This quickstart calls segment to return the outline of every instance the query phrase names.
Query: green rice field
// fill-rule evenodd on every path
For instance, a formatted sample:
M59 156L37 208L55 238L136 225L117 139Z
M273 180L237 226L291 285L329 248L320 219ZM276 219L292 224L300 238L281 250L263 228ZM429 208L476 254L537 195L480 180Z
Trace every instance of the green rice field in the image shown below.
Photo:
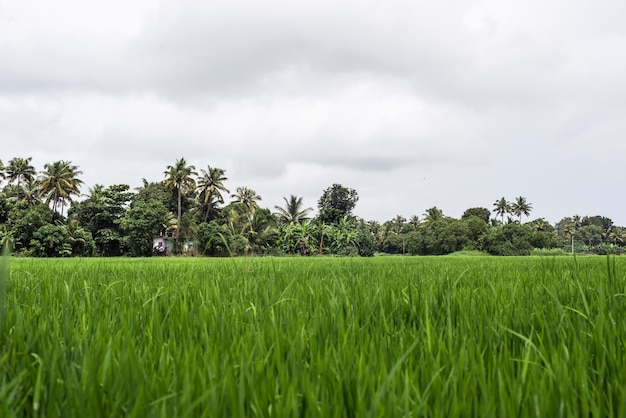
M618 257L446 257L302 258L3 259L0 275L0 416L7 417L412 417L519 417L626 416L626 259Z

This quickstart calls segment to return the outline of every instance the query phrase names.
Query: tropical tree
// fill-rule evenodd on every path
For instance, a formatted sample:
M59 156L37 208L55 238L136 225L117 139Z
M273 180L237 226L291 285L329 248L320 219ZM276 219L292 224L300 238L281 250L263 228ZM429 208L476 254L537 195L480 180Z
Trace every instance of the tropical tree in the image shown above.
M435 206L426 210L424 214L424 221L427 222L431 222L441 220L445 217L444 216L443 211Z
M393 220L389 221L391 222L391 231L395 233L396 234L400 234L402 231L406 223L406 218L400 215L396 215Z
M3 163L1 159L0 162L0 180L2 180L6 179L6 176L5 172L6 168Z
M521 225L521 219L522 215L529 216L532 209L532 204L528 203L525 197L518 196L515 201L510 204L510 209L512 214L513 214L519 218L519 222Z
M197 185L202 203L201 209L205 214L204 221L206 222L215 203L224 203L224 199L221 192L230 193L230 190L225 187L223 182L229 179L225 175L225 170L215 167L207 166L207 170L201 169L201 175L197 180Z
M249 246L252 251L259 253L265 251L270 247L272 243L277 241L278 237L278 230L276 227L276 220L269 209L263 208L256 211L251 215L249 223L249 228L246 232L245 237L248 241Z
M337 223L332 226L332 236L331 249L337 254L346 255L350 255L358 250L354 247L357 230L356 232L356 226L355 219L345 214Z
M263 199L255 191L247 187L238 187L235 194L232 194L231 197L234 198L234 203L240 203L247 208L247 211L252 215L259 207L258 202Z
M511 213L511 206L509 202L503 197L502 198L496 201L493 206L494 206L493 212L495 212L496 216L500 216L502 221L502 224L504 224L504 216L507 214Z
M301 223L301 222L309 219L307 216L313 209L309 207L302 210L303 203L302 202L303 198L291 195L288 201L287 197L283 197L286 206L282 207L276 205L275 208L278 212L277 214L279 219L282 223L291 224Z
M42 191L39 179L28 179L21 188L24 193L22 200L26 202L31 207L42 202Z
M25 180L26 181L33 180L36 175L36 170L30 163L33 157L24 158L16 157L11 159L6 167L4 167L4 174L10 183L16 182L18 201L20 197L20 190L21 182Z
M179 239L181 227L182 209L182 196L189 192L193 191L196 187L196 183L194 178L197 174L193 165L188 165L184 158L179 158L174 165L168 165L166 170L164 173L166 178L164 184L165 189L171 193L176 195L177 199L177 213L178 227L175 239L176 241L176 250L179 251Z
M626 230L622 227L616 227L610 232L608 236L608 240L613 244L615 245L622 244L626 241Z
M45 164L40 183L40 187L44 196L46 197L45 203L48 204L52 203L52 208L53 214L57 212L57 208L59 204L63 207L67 201L71 202L73 195L80 196L79 186L84 182L77 177L83 173L74 165L67 161L60 160L50 164Z

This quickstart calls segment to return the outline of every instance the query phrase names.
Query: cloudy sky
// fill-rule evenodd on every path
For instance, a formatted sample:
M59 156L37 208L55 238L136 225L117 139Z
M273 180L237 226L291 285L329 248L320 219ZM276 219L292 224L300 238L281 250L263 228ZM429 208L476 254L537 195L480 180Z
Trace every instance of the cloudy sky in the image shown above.
M485 0L314 0L291 1L161 0L0 0L0 158L5 163L14 156L31 157L36 168L60 159L73 161L83 171L84 193L95 183L140 185L143 180L162 181L165 168L182 156L199 170L210 165L226 169L228 188L250 187L263 197L262 206L272 208L292 193L304 197L304 204L315 208L322 191L337 182L357 190L360 198L354 213L363 218L384 221L397 215L422 217L426 209L436 206L449 216L460 217L465 209L480 206L492 209L496 199L523 196L534 206L531 218L543 217L552 223L573 214L609 216L617 225L626 225L626 21L626 3L622 0Z

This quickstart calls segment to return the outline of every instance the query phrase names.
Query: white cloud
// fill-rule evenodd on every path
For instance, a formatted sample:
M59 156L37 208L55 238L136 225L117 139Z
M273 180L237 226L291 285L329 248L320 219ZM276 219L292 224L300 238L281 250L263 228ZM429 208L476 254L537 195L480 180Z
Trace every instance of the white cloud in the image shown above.
M556 220L574 213L605 215L626 226L620 207L625 203L617 192L624 174L623 115L626 105L626 55L625 3L618 1L498 1L446 0L377 2L361 1L252 2L245 5L224 1L106 1L84 2L67 0L59 2L6 1L0 4L0 128L3 161L15 156L31 156L38 166L57 159L71 160L82 167L86 183L140 183L142 178L160 180L166 166L182 156L200 169L208 164L226 169L231 190L243 184L256 190L270 209L291 193L304 196L306 205L315 207L322 190L337 182L355 188L362 195L356 210L362 217L387 220L399 213L407 217L436 205L455 217L471 206L489 207L497 198L525 195L534 206L534 215Z

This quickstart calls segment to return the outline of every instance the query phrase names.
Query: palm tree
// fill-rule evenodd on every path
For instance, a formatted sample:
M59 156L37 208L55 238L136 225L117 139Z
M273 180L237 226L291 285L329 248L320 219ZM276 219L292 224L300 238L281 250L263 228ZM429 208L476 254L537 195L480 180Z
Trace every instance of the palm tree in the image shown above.
M70 162L61 160L50 164L45 164L41 179L39 185L43 194L46 198L45 203L48 204L52 203L53 215L57 210L58 205L64 206L67 201L72 201L72 195L80 196L79 186L84 183L77 176L83 173L77 167Z
M436 207L432 207L432 208L427 209L425 213L424 214L424 221L426 222L430 222L440 220L444 218L444 216L442 210Z
M495 202L493 206L494 206L493 212L495 212L497 216L501 216L502 222L503 225L504 223L504 215L510 213L511 209L511 205L506 200L503 196L501 199Z
M25 180L29 181L34 179L36 175L36 171L34 167L30 164L32 157L24 158L19 157L15 157L10 160L8 164L5 168L5 174L8 179L9 183L16 181L17 185L17 196L19 201L20 195L20 191L21 181Z
M166 178L164 184L165 189L172 193L176 192L178 209L176 243L176 250L179 251L179 238L181 225L182 211L182 196L196 188L196 183L193 176L198 176L193 165L188 165L184 158L180 158L173 166L168 164L167 169L164 173Z
M223 182L229 179L225 175L225 170L215 167L207 166L207 170L202 169L201 171L202 175L198 178L197 185L200 192L200 195L204 197L202 207L201 209L205 211L205 216L204 221L207 221L214 202L224 203L224 199L221 192L231 193L224 185Z
M24 194L23 201L27 202L30 207L34 206L42 201L42 191L39 179L31 179L26 182L23 188Z
M246 187L238 187L236 193L231 195L235 203L241 203L247 208L248 212L252 214L259 208L258 201L262 200L261 196L257 194L254 190Z
M615 245L619 244L618 243L622 244L625 242L626 236L626 231L621 227L617 227L611 232L610 232L608 236L608 240Z
M4 180L6 177L5 172L6 168L3 163L1 159L0 161L0 180Z
M285 197L282 198L285 200L285 206L283 207L276 205L275 208L278 212L279 220L284 223L289 224L295 224L309 219L307 216L313 209L309 207L302 210L303 203L302 202L303 198L291 194L289 200Z
M532 205L525 200L527 199L519 195L514 202L510 205L511 213L519 217L519 222L521 225L521 219L522 215L529 216L532 209Z

